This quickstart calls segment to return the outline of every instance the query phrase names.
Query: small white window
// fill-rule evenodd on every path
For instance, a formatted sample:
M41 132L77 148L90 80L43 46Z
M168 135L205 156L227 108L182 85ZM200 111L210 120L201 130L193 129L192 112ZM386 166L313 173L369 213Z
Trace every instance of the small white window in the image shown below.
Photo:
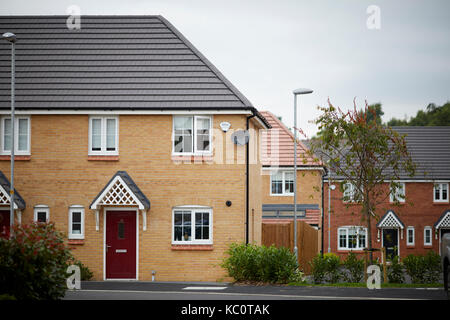
M294 194L294 172L292 171L273 171L271 174L271 195L290 195L290 196Z
M415 231L414 227L411 226L407 228L407 245L412 246L414 246L415 242Z
M424 229L424 245L427 246L431 246L432 244L432 227L428 226L427 225Z
M448 195L449 188L449 184L447 183L436 183L435 185L434 183L434 188L433 192L434 196L434 202L448 202L449 200L449 193Z
M38 205L34 207L34 221L36 222L45 223L49 222L49 207L45 205Z
M69 229L69 239L84 239L84 208L81 206L71 206L69 209L69 217L68 221Z
M362 227L358 226L346 226L338 228L338 250L361 250L366 248L367 228Z
M208 154L212 153L212 118L209 116L173 116L173 130L172 134L173 146L173 154L177 155Z
M14 146L15 144L14 151L15 155L30 155L30 116L15 116L14 127L15 137ZM1 154L6 155L11 155L11 140L12 134L11 117L3 117L1 123Z
M173 221L172 244L212 244L212 208L194 207L178 207L173 209Z
M91 116L89 120L89 155L118 155L118 117L114 116L110 117L105 117Z

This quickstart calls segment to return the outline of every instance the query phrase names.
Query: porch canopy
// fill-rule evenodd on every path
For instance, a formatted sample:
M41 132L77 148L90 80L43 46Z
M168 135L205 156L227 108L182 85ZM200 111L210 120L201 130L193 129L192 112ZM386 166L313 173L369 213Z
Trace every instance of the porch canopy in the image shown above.
M4 172L0 171L0 206L10 206L10 198L11 200L10 193L10 182L3 173ZM17 210L24 210L26 206L26 204L24 200L17 191L18 190L14 189L14 209Z
M126 171L118 171L110 180L95 198L90 205L90 209L95 210L96 216L96 230L99 231L99 216L98 218L99 211L102 206L137 206L139 210L141 210L143 217L143 229L146 230L146 216L145 212L150 209L150 202L143 192L139 188L128 174Z
M446 228L450 228L450 210L446 210L440 217L435 224L435 229L437 230L443 228L448 229Z
M399 229L402 231L401 233L401 237L403 240L403 233L404 225L400 219L395 213L394 211L390 210L388 210L386 214L379 221L376 226L378 230L383 229ZM380 238L379 231L378 233L378 238Z

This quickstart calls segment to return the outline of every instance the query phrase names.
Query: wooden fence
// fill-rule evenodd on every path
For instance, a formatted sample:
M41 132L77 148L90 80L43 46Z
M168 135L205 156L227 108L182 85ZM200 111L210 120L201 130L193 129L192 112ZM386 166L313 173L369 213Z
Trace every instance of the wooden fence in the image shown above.
M297 221L297 237L298 259L299 266L306 273L310 272L309 262L318 254L318 231L303 221ZM294 225L293 221L287 222L285 223L262 223L262 245L269 246L274 245L277 247L288 247L293 253L294 243Z

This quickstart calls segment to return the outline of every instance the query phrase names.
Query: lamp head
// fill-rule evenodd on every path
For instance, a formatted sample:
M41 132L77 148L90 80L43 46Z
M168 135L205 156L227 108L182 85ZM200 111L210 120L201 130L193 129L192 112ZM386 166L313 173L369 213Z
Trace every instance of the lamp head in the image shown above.
M5 41L6 40L11 43L15 43L16 41L16 36L15 34L10 32L7 32L2 35L2 37Z
M313 92L313 90L305 88L301 88L297 89L293 91L294 95L309 94Z

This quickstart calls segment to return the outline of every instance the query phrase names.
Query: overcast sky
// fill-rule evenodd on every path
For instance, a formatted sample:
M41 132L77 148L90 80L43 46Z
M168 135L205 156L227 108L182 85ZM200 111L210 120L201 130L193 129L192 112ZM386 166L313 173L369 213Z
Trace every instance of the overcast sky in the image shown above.
M191 41L259 110L268 110L282 117L287 126L293 125L293 90L300 87L312 88L315 93L299 98L299 124L309 136L316 132L315 126L307 122L318 116L317 105L326 106L328 97L334 105L344 109L352 107L355 96L358 107L363 107L365 99L370 103L381 102L385 113L384 120L414 116L419 109L423 109L431 102L441 105L450 99L450 1L381 0L325 0L321 1L283 0L111 0L76 0L40 1L20 0L9 1L1 0L0 15L67 14L66 10L71 5L79 5L82 14L131 14L162 14ZM375 11L366 9L375 4L379 9L379 19ZM371 25L380 29L368 29L367 20Z

